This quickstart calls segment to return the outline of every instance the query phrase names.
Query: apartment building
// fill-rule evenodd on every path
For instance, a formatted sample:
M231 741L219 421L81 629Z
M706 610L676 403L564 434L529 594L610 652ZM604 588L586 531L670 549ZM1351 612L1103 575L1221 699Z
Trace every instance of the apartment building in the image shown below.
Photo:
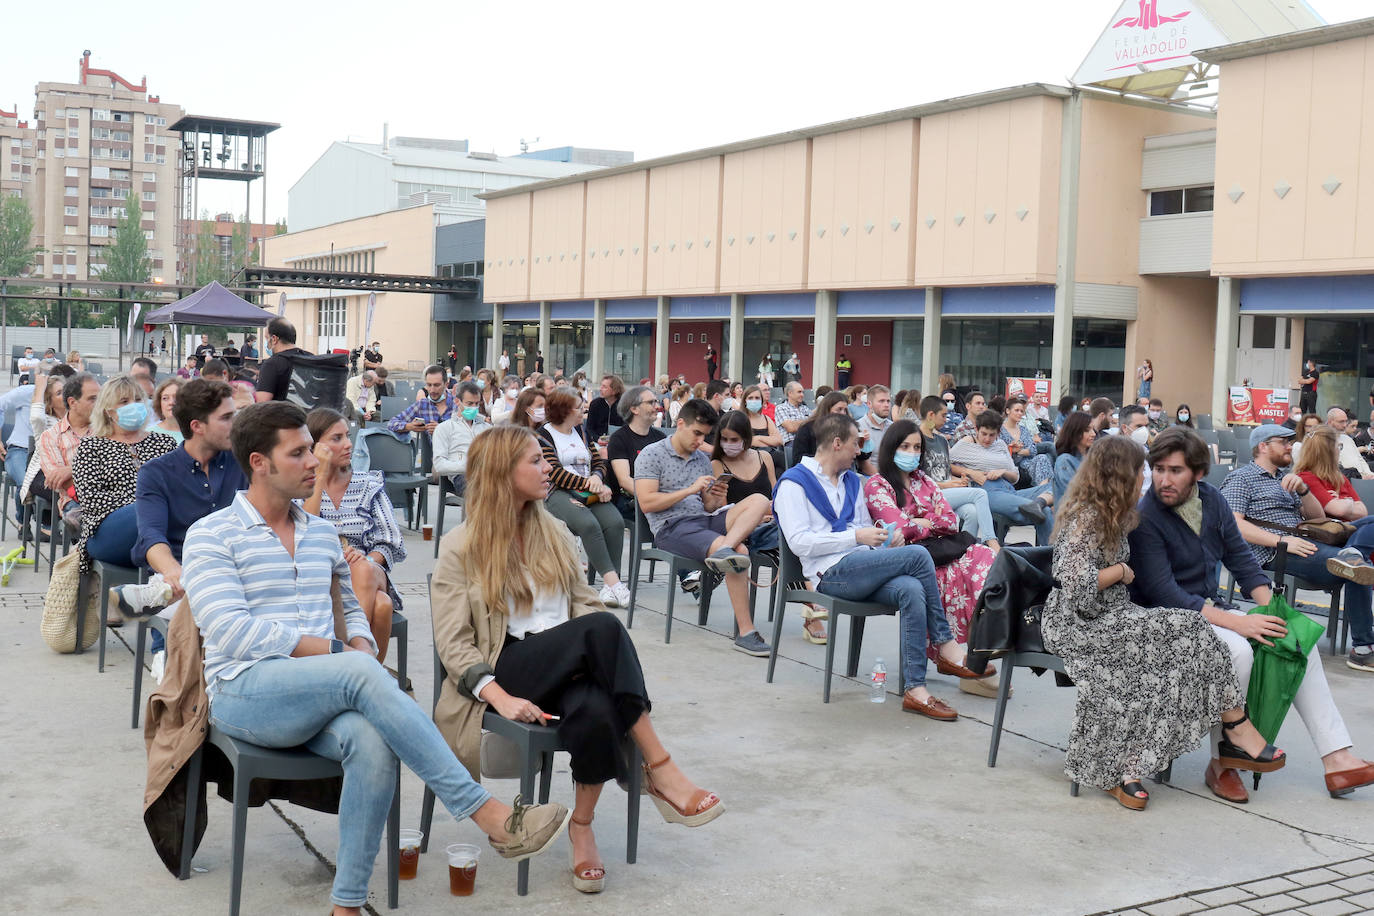
M154 277L165 275L172 280L176 262L176 154L180 138L168 127L185 114L180 107L148 94L146 77L136 84L112 71L92 68L88 51L80 58L77 82L40 82L36 85L31 155L22 136L18 144L24 155L18 174L22 177L32 167L32 180L22 182L23 196L29 200L35 221L35 243L43 249L32 272L45 277L78 280L98 278L105 264L104 249L113 241L114 229L134 193L140 198L141 218Z
M33 180L36 131L27 121L19 121L17 105L14 111L0 110L0 197L22 197Z

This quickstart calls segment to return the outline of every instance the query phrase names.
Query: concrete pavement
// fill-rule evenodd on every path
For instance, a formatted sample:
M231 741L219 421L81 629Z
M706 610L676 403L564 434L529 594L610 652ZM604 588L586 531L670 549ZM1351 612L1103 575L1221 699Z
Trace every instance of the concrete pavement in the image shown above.
M1239 807L1214 799L1202 784L1205 749L1176 761L1172 786L1153 786L1149 810L1132 813L1094 789L1072 799L1061 767L1075 692L1019 670L996 769L985 766L994 701L960 693L952 679L931 673L931 690L961 711L959 722L944 724L901 713L895 683L885 705L871 704L865 684L837 676L830 705L820 703L824 648L803 643L795 605L788 614L775 683L764 684L766 661L731 651L728 599L718 592L707 627L696 627L694 602L680 595L671 646L663 643L665 592L661 567L655 583L642 585L632 634L641 654L658 728L673 755L699 784L722 795L728 814L699 831L667 826L644 801L637 865L624 864L625 796L609 786L595 822L607 871L606 892L590 902L571 889L567 840L532 862L529 897L515 896L515 868L486 849L473 898L450 898L441 848L456 841L485 843L474 826L437 812L430 853L422 859L417 880L401 883L402 912L554 912L578 905L609 913L700 912L842 913L979 911L994 907L1025 913L1192 912L1258 900L1295 908L1332 903L1374 908L1366 894L1374 848L1373 789L1334 801L1326 796L1315 751L1295 716L1280 735L1291 761ZM140 819L146 760L141 732L129 728L133 627L111 630L106 672L97 674L95 654L56 656L38 635L46 571L18 570L0 594L0 611L7 619L0 659L5 684L0 751L0 864L11 912L177 914L228 909L230 806L212 795L209 825L191 881L177 882L157 860ZM244 904L245 913L325 913L337 836L336 818L284 804L250 812ZM410 669L419 701L427 708L431 687L430 619L423 580L433 564L432 545L408 533L409 558L397 573L411 625ZM1327 657L1325 669L1360 753L1374 755L1374 681ZM868 623L860 674L881 654L895 670L896 624L890 617ZM422 786L407 772L402 787L402 826L418 826ZM1323 880L1274 884L1275 891L1218 894L1298 870ZM572 801L566 756L555 765L554 800ZM372 906L385 913L385 875L378 867L371 883ZM1356 881L1337 895L1280 893ZM507 800L518 790L515 781L491 781L488 788ZM842 626L836 655L843 658L849 629Z

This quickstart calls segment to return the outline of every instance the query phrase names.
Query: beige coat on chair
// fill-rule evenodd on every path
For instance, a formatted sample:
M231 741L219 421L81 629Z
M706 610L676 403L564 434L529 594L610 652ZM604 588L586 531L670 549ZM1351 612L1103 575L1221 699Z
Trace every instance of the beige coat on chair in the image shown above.
M480 587L464 575L459 552L467 528L464 524L443 537L431 584L431 609L436 650L448 674L434 712L435 723L473 779L480 781L481 722L488 704L477 699L472 692L482 677L492 673L507 634L507 615L489 609L482 597ZM578 577L569 602L569 618L604 610L594 590Z

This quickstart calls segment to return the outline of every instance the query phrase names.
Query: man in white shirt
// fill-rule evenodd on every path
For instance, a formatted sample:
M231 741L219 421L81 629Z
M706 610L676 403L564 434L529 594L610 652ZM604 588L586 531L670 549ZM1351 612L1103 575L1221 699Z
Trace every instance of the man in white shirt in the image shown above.
M1339 448L1339 464L1342 469L1349 469L1359 474L1362 479L1374 478L1369 466L1361 455L1353 439L1347 432L1350 421L1345 411L1339 407L1333 407L1327 412L1326 423L1337 433Z
M503 376L510 370L510 360L508 350L503 350L498 362L498 366L500 371Z
M774 511L787 544L801 561L804 574L821 593L849 600L880 602L899 610L902 645L903 709L941 721L953 721L958 713L943 701L932 696L925 685L927 640L939 647L937 671L965 679L978 677L964 665L965 649L955 641L944 613L931 556L922 545L904 545L901 532L874 525L861 492L861 479L850 468L859 452L856 422L846 414L831 414L816 420L817 456L805 458L781 477L775 494Z
M34 372L42 362L35 357L32 347L26 346L24 350L24 355L18 359L17 364L20 385L33 383L34 378Z
M490 427L480 412L481 393L476 383L469 381L458 386L459 407L454 415L438 424L433 435L433 473L449 478L456 494L463 495L465 491L465 473L467 452L476 436Z
M375 420L378 416L378 398L376 382L378 378L373 370L366 370L360 374L349 379L346 388L346 398L364 420Z

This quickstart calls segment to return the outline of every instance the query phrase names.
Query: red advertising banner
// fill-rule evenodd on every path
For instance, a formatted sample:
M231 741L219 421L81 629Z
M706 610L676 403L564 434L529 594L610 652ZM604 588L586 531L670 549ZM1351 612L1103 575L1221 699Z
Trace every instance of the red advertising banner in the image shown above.
M1007 378L1005 397L1023 396L1029 403L1047 408L1051 407L1052 380L1045 378Z
M1258 425L1267 423L1282 424L1288 419L1289 407L1289 391L1285 389L1251 388L1232 386L1229 390L1227 410L1227 422Z

